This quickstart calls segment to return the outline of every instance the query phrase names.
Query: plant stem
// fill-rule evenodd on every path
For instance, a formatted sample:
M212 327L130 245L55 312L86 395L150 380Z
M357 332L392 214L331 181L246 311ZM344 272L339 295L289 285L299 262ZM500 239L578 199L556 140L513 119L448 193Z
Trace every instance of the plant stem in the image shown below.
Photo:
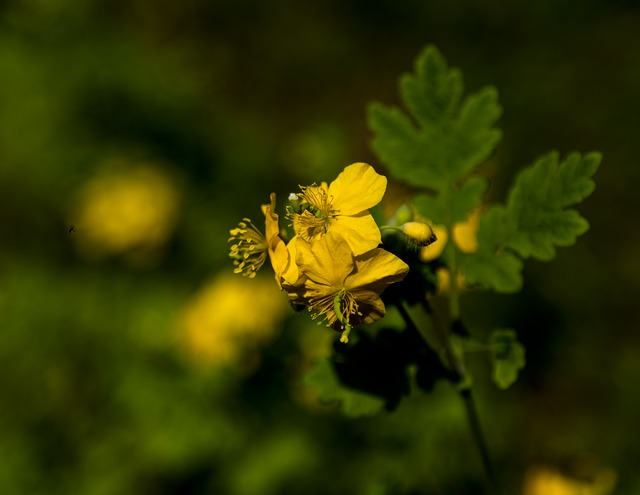
M475 402L470 385L465 382L465 371L463 363L458 358L453 348L448 334L442 325L437 315L426 300L422 300L422 306L430 317L438 342L442 346L447 365L454 374L454 381L459 384L457 388L460 396L463 400L473 440L480 456L489 491L493 495L499 495L500 491L495 477L486 442L479 419ZM408 328L422 336L423 340L429 345L428 340L414 322L404 305L398 301L396 305Z
M466 379L466 373L464 365L453 348L449 334L442 325L437 315L430 306L426 300L423 300L422 305L431 318L435 333L438 337L439 342L443 347L448 366L455 373L458 378L458 392L464 403L467 417L473 439L481 459L482 466L486 477L489 493L496 495L500 493L490 458L486 441L481 426L470 384Z
M472 435L482 462L484 472L487 479L487 483L490 493L496 495L500 495L500 490L494 472L484 435L483 434L471 388L466 387L461 389L459 393L464 402L468 420Z

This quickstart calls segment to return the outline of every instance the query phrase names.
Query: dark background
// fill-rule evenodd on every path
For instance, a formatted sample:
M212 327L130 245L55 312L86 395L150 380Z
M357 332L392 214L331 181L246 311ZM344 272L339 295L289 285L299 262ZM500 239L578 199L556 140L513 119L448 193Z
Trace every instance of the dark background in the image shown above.
M326 352L328 331L282 309L269 274L252 285L229 277L228 230L246 215L261 223L259 207L273 190L283 199L300 184L332 179L346 164L364 160L384 171L370 150L365 107L372 100L398 104L397 80L428 42L436 45L452 65L462 69L469 92L490 84L497 87L504 112L499 124L505 135L490 168L491 200L501 202L516 172L549 150L603 152L595 193L579 207L592 229L550 263L527 262L524 290L516 296L466 295L462 311L479 336L496 326L515 327L527 348L527 365L517 384L504 393L492 386L485 356L472 357L480 411L498 473L509 493L544 493L531 488L545 476L572 492L549 472L580 480L617 479L615 494L639 494L637 420L640 416L639 255L637 138L640 109L640 8L632 1L433 2L377 0L292 1L131 1L26 0L0 2L0 492L39 494L357 494L480 493L483 479L460 405L450 387L440 385L432 395L414 394L393 414L351 421L316 403L301 386L302 373L314 356Z

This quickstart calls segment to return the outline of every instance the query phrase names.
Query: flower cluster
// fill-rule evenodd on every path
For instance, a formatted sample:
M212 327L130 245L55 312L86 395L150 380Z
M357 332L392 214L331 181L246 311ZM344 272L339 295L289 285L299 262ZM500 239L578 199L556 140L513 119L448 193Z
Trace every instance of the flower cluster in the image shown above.
M265 237L246 218L238 228L231 230L231 255L236 266L235 272L252 277L268 257L275 273L276 282L295 306L307 307L314 318L342 333L340 341L347 342L350 330L355 325L370 323L385 315L385 307L380 297L381 292L390 284L402 280L409 270L408 266L396 256L379 247L381 240L380 229L368 210L380 202L386 190L387 180L366 163L356 163L346 167L331 184L323 183L300 187L300 192L289 197L286 217L296 234L286 243L279 224L279 216L275 213L276 201L275 194L271 194L269 204L263 205L262 210L265 216Z

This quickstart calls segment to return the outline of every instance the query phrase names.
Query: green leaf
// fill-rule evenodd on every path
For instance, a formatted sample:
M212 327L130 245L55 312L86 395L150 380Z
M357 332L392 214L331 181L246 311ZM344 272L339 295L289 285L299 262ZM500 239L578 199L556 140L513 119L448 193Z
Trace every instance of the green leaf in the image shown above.
M508 197L507 206L508 214L516 229L505 241L505 246L517 251L523 258L533 257L545 261L553 259L556 253L555 246L569 246L574 244L577 237L588 230L588 223L577 211L565 208L580 202L594 191L595 185L591 178L597 169L601 160L600 153L590 153L583 156L577 153L572 153L560 164L557 153L553 152L540 158L531 166L520 173Z
M385 401L381 398L365 393L343 387L340 383L337 377L330 361L325 359L317 361L311 371L307 373L304 379L305 385L317 391L321 402L329 404L336 402L341 402L343 411L346 415L351 417L370 416L377 414L384 408Z
M506 389L517 380L518 373L525 365L525 348L517 339L515 331L510 329L497 329L492 332L489 340L490 352L490 359L493 366L493 379L499 388Z
M463 90L462 76L458 70L448 68L445 60L435 47L429 45L417 59L415 74L404 75L401 79L400 91L404 104L409 111L410 117L397 108L374 103L368 107L369 126L374 130L373 148L394 176L412 185L426 187L437 190L449 189L489 156L501 137L500 131L492 127L501 113L495 89L485 88L461 101Z
M463 256L460 268L467 284L480 286L486 289L491 289L501 293L513 293L519 291L522 286L522 272L523 263L518 257L502 248L502 244L513 230L513 226L510 222L504 207L494 206L484 212L481 217L478 235L478 252Z
M462 268L466 283L472 286L478 285L485 289L495 290L496 292L507 294L515 293L521 290L523 281L521 273L523 266L522 261L517 257L507 252L497 253L490 253L483 251L468 257Z
M449 206L450 212L447 211L447 207L439 197L424 194L417 196L414 200L414 204L421 215L427 218L437 225L443 225L450 221L454 223L462 222L466 220L473 210L481 204L482 198L488 186L488 182L485 178L479 177L471 177L461 187L451 191L452 198Z

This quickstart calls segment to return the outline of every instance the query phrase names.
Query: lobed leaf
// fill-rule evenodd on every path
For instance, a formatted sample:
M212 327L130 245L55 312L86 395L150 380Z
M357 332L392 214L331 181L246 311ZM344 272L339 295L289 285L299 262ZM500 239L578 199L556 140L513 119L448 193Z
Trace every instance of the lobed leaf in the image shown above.
M374 103L368 109L369 123L374 133L373 148L394 176L412 185L439 190L452 187L489 156L501 136L500 131L492 127L502 112L494 88L486 88L462 101L463 86L462 77L458 70L448 68L445 60L435 47L429 45L417 59L415 74L402 76L400 86L401 97L411 116L396 108Z
M588 223L577 211L565 208L580 202L594 191L595 186L591 177L597 169L601 160L600 153L590 153L583 156L577 153L572 153L560 164L557 152L553 152L540 158L530 167L520 173L508 197L507 206L508 214L515 228L511 235L506 239L504 245L514 250L524 258L532 257L542 260L552 260L555 256L555 246L569 246L574 244L577 237L588 230Z

